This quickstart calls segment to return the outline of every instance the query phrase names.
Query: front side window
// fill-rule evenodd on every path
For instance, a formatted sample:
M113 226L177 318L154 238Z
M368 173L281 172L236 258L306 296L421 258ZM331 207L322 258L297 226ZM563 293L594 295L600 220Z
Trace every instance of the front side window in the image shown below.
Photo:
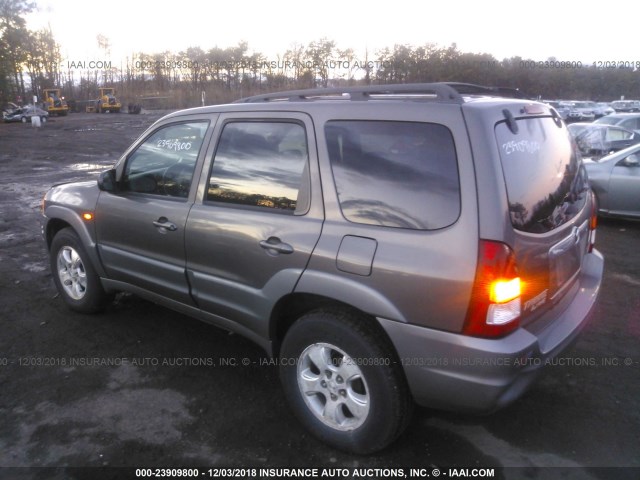
M240 121L227 123L224 127L216 151L208 186L206 200L262 209L276 213L301 214L308 210L308 153L305 129L301 124L292 122L260 121Z
M432 230L446 227L454 223L459 216L461 203L457 159L453 137L449 129L439 124L418 122L341 120L327 122L325 129L326 141L342 213L347 220L355 223L421 230Z
M209 123L203 120L202 122L182 123L162 127L145 140L129 157L126 164L123 181L126 190L132 192L153 194L171 197L186 198L189 193L197 158Z

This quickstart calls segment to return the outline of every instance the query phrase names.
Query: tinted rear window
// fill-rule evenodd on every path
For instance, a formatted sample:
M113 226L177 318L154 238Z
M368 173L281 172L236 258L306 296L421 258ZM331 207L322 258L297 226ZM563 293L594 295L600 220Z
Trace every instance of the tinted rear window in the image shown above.
M390 227L426 230L443 228L455 222L460 213L460 193L456 154L452 134L446 126L430 123L383 121L354 121L329 121L325 127L327 144L341 209L346 219L352 222Z
M514 134L504 122L499 123L495 129L508 194L511 222L517 230L533 233L545 233L567 222L580 212L586 201L588 186L586 173L565 126L558 127L551 117L521 119L517 120L518 132Z

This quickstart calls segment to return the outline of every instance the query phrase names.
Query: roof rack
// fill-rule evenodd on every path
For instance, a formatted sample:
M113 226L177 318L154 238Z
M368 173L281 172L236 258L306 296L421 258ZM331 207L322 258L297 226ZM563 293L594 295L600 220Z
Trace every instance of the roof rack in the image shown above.
M516 88L495 86L482 86L474 84L453 82L448 82L447 84L456 90L460 95L482 95L503 97L521 99L526 99L530 100L531 98Z
M464 104L463 95L472 95L495 96L515 98L528 98L517 90L507 87L489 87L465 83L443 82L436 83L398 84L322 88L286 91L257 95L237 100L233 103L254 103L284 101L294 102L320 100L343 100L360 101L384 99L392 99L429 100L445 103Z
M342 100L363 101L377 99L399 99L432 100L449 103L463 103L463 99L457 91L445 83L423 83L419 84L400 84L321 88L278 92L253 96L238 100L233 103L254 103L280 101L290 101L295 102L317 100Z

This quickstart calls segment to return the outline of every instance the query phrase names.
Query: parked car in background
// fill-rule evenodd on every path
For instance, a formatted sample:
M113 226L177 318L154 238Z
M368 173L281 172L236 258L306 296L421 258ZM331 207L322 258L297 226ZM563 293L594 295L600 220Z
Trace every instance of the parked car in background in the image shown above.
M592 189L597 198L599 215L617 217L640 218L640 145L636 145L602 158L598 162L590 161L584 162Z
M46 122L49 115L48 112L37 107L32 105L20 107L10 112L4 113L4 122L20 122L24 123L31 122L31 117L39 117L42 123Z
M581 104L583 108L588 109L592 111L596 119L600 118L608 114L616 112L610 107L606 104L602 105L593 101L582 101L580 102L576 102Z
M562 119L566 121L569 115L571 108L569 104L560 101L554 100L544 100L545 103L553 107L560 115Z
M606 116L615 113L615 109L612 108L609 103L603 102L599 102L596 104L600 111L604 114L601 116Z
M638 143L640 143L640 134L620 127L594 123L576 123L568 126L569 131L574 139L583 158L596 159Z
M619 100L611 102L611 106L616 112L621 113L640 112L640 101L636 100Z
M640 133L640 113L616 113L600 118L594 122L597 124L602 124L619 126L628 130L633 131Z
M594 121L596 117L593 106L590 104L595 102L577 101L570 102L566 102L570 109L566 122L589 122Z

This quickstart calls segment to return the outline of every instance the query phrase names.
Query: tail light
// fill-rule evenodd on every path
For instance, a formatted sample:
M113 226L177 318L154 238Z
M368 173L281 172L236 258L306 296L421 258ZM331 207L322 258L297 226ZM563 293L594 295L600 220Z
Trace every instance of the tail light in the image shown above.
M597 218L598 209L597 198L593 192L591 194L591 215L589 225L589 236L587 248L587 252L590 253L593 251L595 243L596 238Z
M468 335L490 338L502 337L518 327L521 313L521 299L522 283L518 275L514 251L507 245L496 241L481 240L479 244L478 264L476 270L476 275L463 332Z

